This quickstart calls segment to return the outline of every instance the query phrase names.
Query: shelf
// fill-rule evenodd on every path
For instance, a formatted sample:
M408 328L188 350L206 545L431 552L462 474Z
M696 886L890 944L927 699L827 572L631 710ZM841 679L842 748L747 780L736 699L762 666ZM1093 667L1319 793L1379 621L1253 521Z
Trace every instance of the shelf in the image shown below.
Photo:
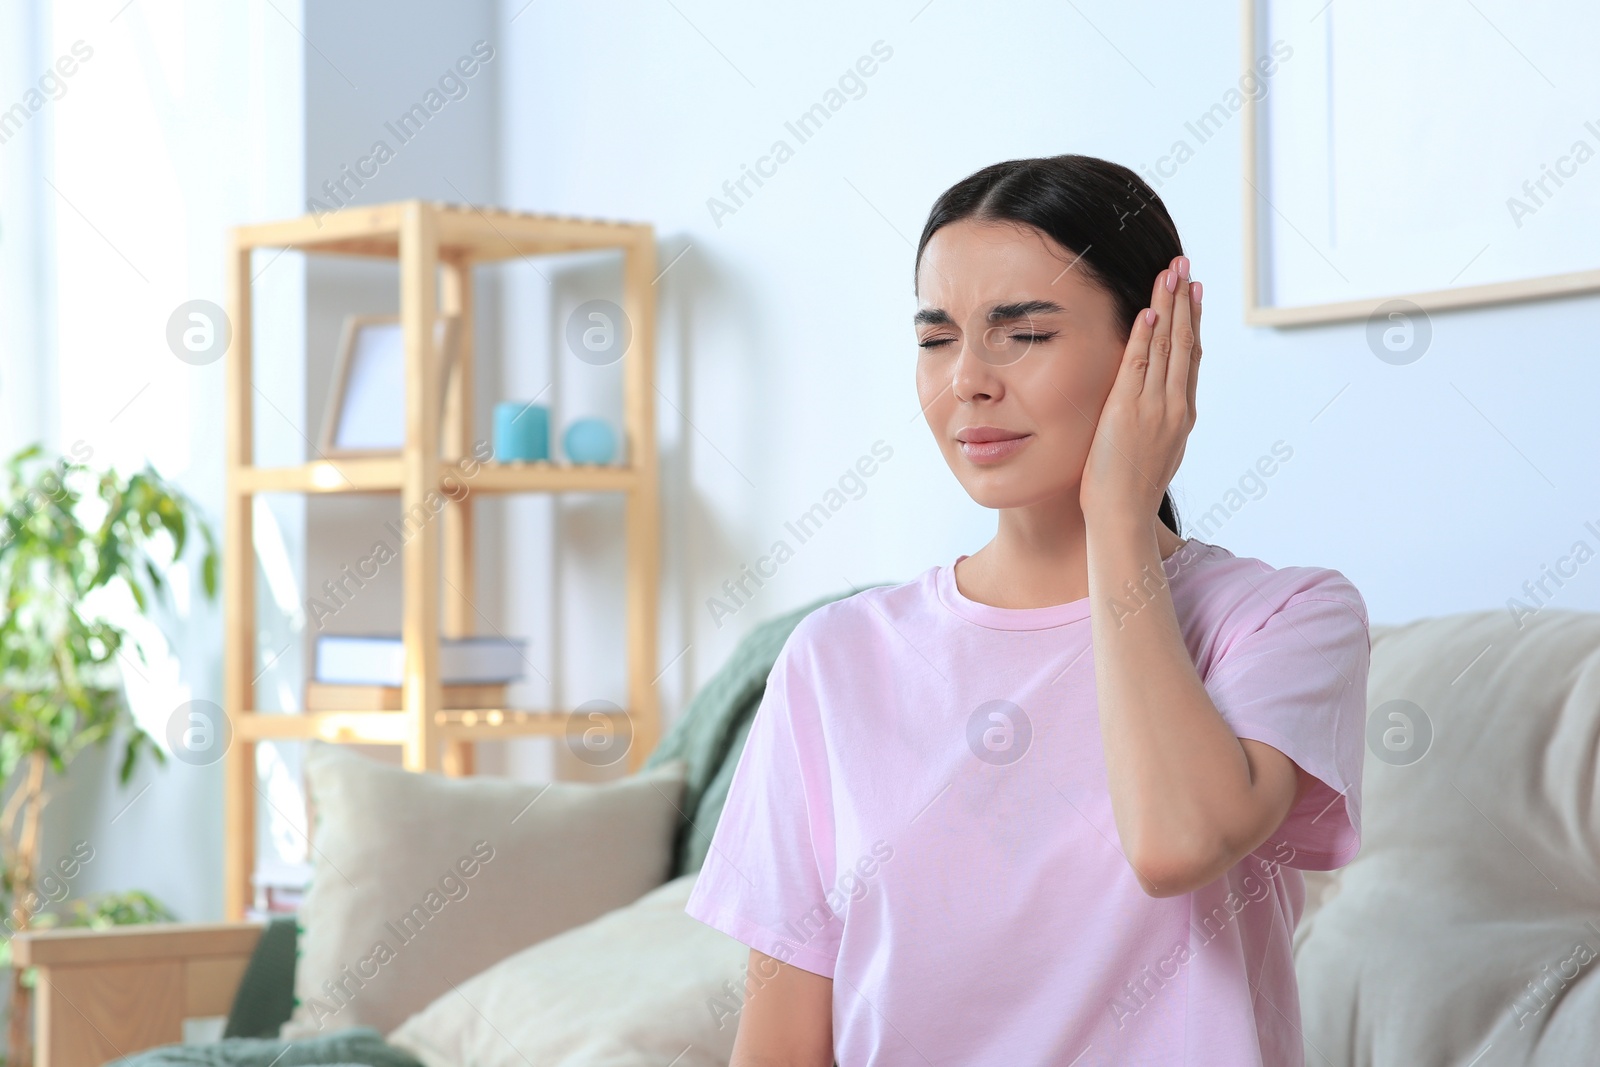
M438 691L445 709L403 710L392 693L321 693L305 713L270 713L258 708L257 565L253 535L261 494L387 494L418 521L405 520L396 568L401 587L399 622L411 684L437 667L442 638L471 635L485 621L476 610L479 493L622 493L626 625L617 636L616 654L627 667L626 713L612 714L631 771L638 771L661 739L657 674L661 525L655 374L657 249L650 224L416 200L357 206L229 229L228 316L234 327L226 361L224 424L227 469L223 531L223 705L235 739L224 756L224 911L237 919L252 902L258 801L255 744L312 740L399 746L404 769L455 776L474 774L478 742L528 736L561 737L579 724L572 711L504 708L505 693ZM535 255L580 252L614 252L621 269L620 305L632 325L632 340L621 366L620 465L480 462L482 433L475 430L476 266ZM396 264L404 367L405 449L346 457L329 456L281 467L255 465L256 375L276 372L271 361L256 362L253 323L272 309L256 307L252 281L277 249L385 260ZM449 386L440 399L428 338L439 316L454 316L460 333ZM441 521L420 521L423 507Z
M249 712L232 719L234 734L247 741L276 741L316 739L339 743L404 744L407 736L409 717L404 711L322 711L303 713ZM506 709L453 709L436 712L433 719L442 739L461 741L490 740L524 736L548 736L564 734L569 727L572 713L556 710ZM623 710L608 716L623 723L632 718Z
M560 464L545 462L483 464L471 478L457 473L456 478L474 491L493 492L516 492L631 491L640 485L639 473L632 468L613 465L577 464Z
M401 488L403 468L400 458L353 458L334 461L319 461L297 466L279 467L242 466L234 470L234 486L237 491L245 493L282 492L336 493L367 492L396 492Z
M483 263L546 254L623 248L651 239L651 228L645 224L510 211L439 202L429 202L437 232L439 258ZM401 255L399 246L405 203L401 202L370 207L352 207L282 222L236 227L236 239L241 249L272 248L395 260Z
M437 488L447 495L459 494L460 485L476 492L512 493L525 492L629 492L641 484L636 469L614 465L574 464L544 462L480 464L474 474L468 476L449 461L439 463ZM396 493L401 490L403 471L401 459L362 457L284 467L240 467L235 470L235 491L246 494L288 492L327 494L350 493Z

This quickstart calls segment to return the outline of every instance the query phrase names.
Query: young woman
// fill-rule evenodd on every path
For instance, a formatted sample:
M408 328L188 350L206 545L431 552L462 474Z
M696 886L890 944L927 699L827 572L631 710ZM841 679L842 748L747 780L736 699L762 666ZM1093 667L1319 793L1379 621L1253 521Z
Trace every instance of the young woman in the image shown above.
M993 540L904 584L875 587L812 611L791 633L771 673L687 912L751 947L733 1065L1209 1065L1279 1067L1304 1063L1290 942L1305 899L1301 870L1336 869L1357 853L1369 640L1365 601L1336 569L1272 566L1180 533L1168 489L1194 421L1202 295L1163 203L1131 170L1093 157L1063 156L1001 163L975 173L941 195L924 227L915 265L918 396L937 445L967 494L1000 514Z

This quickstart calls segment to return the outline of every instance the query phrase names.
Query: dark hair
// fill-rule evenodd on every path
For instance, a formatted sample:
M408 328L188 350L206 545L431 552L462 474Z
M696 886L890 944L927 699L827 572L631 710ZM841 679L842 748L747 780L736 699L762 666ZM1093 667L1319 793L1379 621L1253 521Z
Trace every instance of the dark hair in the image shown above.
M935 202L917 245L914 276L930 238L943 226L966 219L1014 222L1035 228L1078 257L1073 266L1112 297L1118 322L1126 334L1132 330L1136 315L1147 306L1155 277L1183 252L1177 229L1159 196L1133 170L1102 159L1081 155L1011 160L987 166L950 187ZM1176 510L1169 491L1163 497L1157 517L1175 534L1180 533Z

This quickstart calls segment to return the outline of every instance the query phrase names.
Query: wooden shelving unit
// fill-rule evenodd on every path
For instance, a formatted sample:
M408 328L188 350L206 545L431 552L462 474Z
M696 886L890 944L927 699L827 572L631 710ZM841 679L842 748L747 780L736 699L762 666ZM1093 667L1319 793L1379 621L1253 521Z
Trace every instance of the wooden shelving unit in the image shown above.
M440 636L469 636L474 630L473 502L479 493L618 492L625 498L628 706L621 714L632 734L627 767L636 771L658 742L660 727L655 689L660 530L658 466L653 397L656 254L650 225L538 215L414 200L232 229L227 272L233 339L226 365L227 474L224 525L224 706L235 736L225 758L225 908L228 919L241 919L250 903L256 827L256 743L317 738L337 742L399 745L407 769L472 774L474 742L532 735L559 735L567 729L570 713L561 709L444 709L438 667ZM623 445L626 467L550 463L483 465L470 480L471 492L446 506L441 522L423 522L401 548L405 671L401 711L322 711L300 714L262 713L256 703L255 555L251 523L257 493L398 493L403 511L419 505L472 449L474 266L540 254L617 249L623 254L623 310L632 325L631 343L623 358ZM253 465L252 251L289 248L311 253L397 260L406 386L406 444L398 457L321 460L282 469ZM434 381L434 319L443 313L461 316L460 342L444 412L423 385ZM443 598L441 576L461 595Z

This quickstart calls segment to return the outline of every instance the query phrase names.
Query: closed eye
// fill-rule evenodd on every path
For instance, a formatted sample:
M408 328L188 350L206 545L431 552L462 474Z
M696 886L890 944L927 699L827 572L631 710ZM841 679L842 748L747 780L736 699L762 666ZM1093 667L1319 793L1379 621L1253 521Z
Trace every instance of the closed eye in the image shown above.
M1048 342L1058 335L1056 331L1047 333L1014 333L1006 335L1009 340L1030 344L1036 344ZM941 347L953 343L954 339L946 337L934 337L919 342L919 347L926 349Z

